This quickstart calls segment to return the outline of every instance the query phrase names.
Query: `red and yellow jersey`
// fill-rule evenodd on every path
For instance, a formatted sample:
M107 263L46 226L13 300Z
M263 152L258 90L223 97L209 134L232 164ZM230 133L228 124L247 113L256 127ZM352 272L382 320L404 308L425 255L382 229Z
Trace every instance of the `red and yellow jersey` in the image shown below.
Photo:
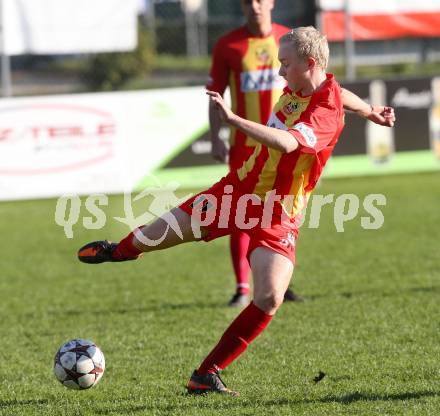
M214 47L210 77L207 88L223 94L227 86L230 87L232 111L241 117L264 125L269 118L272 108L279 98L285 85L284 79L277 74L280 66L278 59L278 47L280 37L289 31L289 28L273 23L271 33L265 37L257 37L251 34L245 26L239 28L221 37ZM252 139L236 129L232 129L230 139L231 147L249 146L254 147L257 143Z
M304 97L286 87L277 104L275 105L267 125L273 127L289 131L299 143L299 147L293 152L285 153L258 144L253 153L241 168L231 173L230 177L239 189L241 194L256 194L262 201L266 200L270 191L279 196L278 215L282 208L292 220L299 214L307 202L309 195L314 188L344 126L344 114L340 87L331 74L327 74L327 79L319 89L310 96Z

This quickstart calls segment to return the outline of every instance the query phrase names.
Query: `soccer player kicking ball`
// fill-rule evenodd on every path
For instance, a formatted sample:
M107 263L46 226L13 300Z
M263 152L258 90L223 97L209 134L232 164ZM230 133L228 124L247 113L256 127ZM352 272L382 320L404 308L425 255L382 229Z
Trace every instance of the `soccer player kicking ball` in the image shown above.
M344 125L344 115L340 87L331 74L326 74L329 52L326 38L313 27L300 27L289 32L281 38L278 56L281 66L279 74L286 79L288 85L273 110L267 126L238 117L225 104L218 92L208 92L222 120L252 137L259 143L254 152L239 170L232 171L209 189L193 197L150 224L137 228L118 244L102 241L90 243L79 250L79 260L88 263L115 262L137 259L141 253L168 248L184 242L203 240L209 241L239 229L246 231L250 237L248 256L254 280L254 298L225 331L218 343L192 375L187 385L188 392L196 394L211 392L238 395L235 391L228 389L219 376L219 371L230 365L267 326L280 306L292 275L295 259L295 245L301 213L336 143ZM376 116L388 119L388 124L394 124L393 110L382 107Z
M258 123L266 123L285 86L285 81L277 75L279 67L277 56L279 40L289 29L272 21L271 13L275 5L275 0L240 0L245 24L220 37L214 47L209 81L206 89L218 92L223 96L225 89L229 87L231 98L231 105L236 115ZM254 151L258 143L240 129L230 128L229 147L220 138L221 119L213 100L211 99L209 109L210 134L212 143L212 155L217 160L228 163L230 172L239 169ZM246 306L249 302L249 263L246 255L249 247L249 234L237 229L230 234L230 250L236 283L236 290L229 302L229 306ZM352 111L378 124L388 125L388 121L357 96L342 87L342 100L345 110ZM301 297L289 287L284 296L285 301L302 301Z

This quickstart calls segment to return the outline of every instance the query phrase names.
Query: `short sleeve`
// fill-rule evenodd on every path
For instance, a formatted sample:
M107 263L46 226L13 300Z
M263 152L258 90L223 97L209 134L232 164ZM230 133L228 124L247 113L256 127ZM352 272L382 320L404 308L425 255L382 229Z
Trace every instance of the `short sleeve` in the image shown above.
M209 79L206 88L210 90L219 92L222 96L228 85L229 75L229 69L226 58L225 53L227 46L224 42L220 39L216 44L213 51L212 60Z
M318 153L327 147L337 136L341 128L341 111L339 103L340 101L340 94L335 94L328 90L323 93L319 93L313 96L308 106L295 123L288 131L293 135L300 145L300 150L305 153Z

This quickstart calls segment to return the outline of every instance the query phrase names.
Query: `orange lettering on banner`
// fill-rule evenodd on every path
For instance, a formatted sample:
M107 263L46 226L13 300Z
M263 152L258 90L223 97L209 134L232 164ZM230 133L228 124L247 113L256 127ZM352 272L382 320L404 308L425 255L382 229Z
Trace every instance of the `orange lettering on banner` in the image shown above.
M10 129L1 129L0 132L0 140L7 140L10 136L12 132L12 129L8 128Z
M51 127L47 128L47 132L49 137L54 139L55 138L59 137L78 136L83 136L84 134L83 130L81 127L77 126L65 126L61 127Z
M113 124L99 124L97 128L96 134L97 136L112 135L116 133L116 126Z

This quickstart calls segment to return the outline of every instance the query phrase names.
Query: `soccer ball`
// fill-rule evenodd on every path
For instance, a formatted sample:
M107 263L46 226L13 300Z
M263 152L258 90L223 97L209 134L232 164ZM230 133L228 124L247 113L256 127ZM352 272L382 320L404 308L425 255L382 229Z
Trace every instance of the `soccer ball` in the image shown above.
M64 386L74 389L89 389L98 383L104 373L105 367L105 359L103 354L99 347L91 341L82 339L74 339L63 344L57 352L54 359L54 366L53 368L55 376Z

